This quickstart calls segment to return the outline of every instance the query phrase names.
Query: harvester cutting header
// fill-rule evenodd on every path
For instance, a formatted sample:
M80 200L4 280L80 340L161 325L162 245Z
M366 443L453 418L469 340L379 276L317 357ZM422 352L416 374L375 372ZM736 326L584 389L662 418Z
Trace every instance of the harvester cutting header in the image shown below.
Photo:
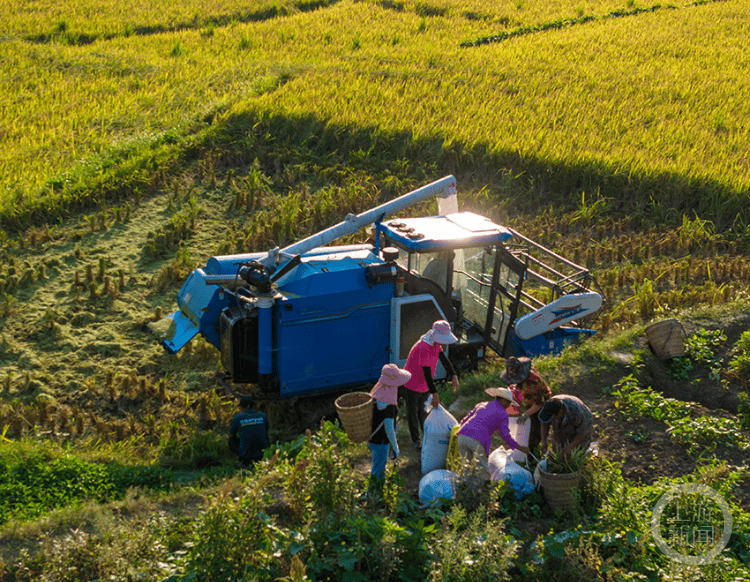
M162 344L174 354L199 333L220 350L222 366L235 383L254 383L283 398L328 392L376 382L385 363L403 366L411 346L439 318L449 321L459 341L450 347L449 357L474 360L484 356L488 347L503 356L553 354L595 333L581 322L601 307L602 295L590 290L593 280L588 270L567 260L514 231L472 212L459 212L454 176L448 176L358 215L347 215L344 221L281 250L213 257L191 273L177 296L179 310L169 315L171 329ZM439 216L389 219L393 214L433 196L437 199ZM371 243L326 247L336 239L373 225Z

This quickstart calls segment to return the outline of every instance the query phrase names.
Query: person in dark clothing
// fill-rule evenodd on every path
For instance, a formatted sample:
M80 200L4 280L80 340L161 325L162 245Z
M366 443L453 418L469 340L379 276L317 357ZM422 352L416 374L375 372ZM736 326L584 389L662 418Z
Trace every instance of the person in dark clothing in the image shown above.
M250 396L240 397L239 406L240 412L233 417L229 429L229 447L231 451L237 454L241 462L246 466L262 459L264 451L270 444L268 433L269 429L269 422L267 417L264 413L253 410L253 400Z
M553 443L556 449L562 452L565 459L569 459L573 451L577 446L587 451L594 436L594 419L591 410L576 396L561 394L553 396L547 401L539 412L539 419L542 425L541 446L543 453L547 451L550 428L553 428Z
M441 320L435 322L430 330L421 337L410 350L404 369L411 374L411 378L404 386L403 394L406 400L407 418L410 435L416 449L421 450L422 443L421 436L424 431L424 422L428 413L424 410L425 402L432 396L431 405L436 408L439 404L439 396L433 380L438 361L442 363L451 379L454 392L458 390L459 380L454 368L444 352L444 346L455 343L457 339L451 330L450 325L447 321Z

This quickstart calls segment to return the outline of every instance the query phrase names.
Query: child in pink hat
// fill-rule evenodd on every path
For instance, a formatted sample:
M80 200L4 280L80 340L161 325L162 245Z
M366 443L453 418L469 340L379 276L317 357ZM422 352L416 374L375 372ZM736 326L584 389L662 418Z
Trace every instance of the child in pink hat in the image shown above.
M371 475L374 480L381 481L384 477L386 463L391 447L393 448L393 459L399 456L400 452L396 438L395 421L398 411L397 404L398 388L407 382L411 377L410 373L393 364L387 364L382 368L380 378L370 393L375 402L373 413L372 434L368 442L372 457Z

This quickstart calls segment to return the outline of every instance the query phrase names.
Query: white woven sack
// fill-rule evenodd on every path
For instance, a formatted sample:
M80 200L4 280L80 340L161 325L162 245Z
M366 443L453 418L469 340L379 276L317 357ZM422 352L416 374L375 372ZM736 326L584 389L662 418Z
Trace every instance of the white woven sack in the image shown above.
M425 420L424 427L424 432L421 456L421 470L423 474L427 474L434 470L446 468L446 460L451 429L459 423L454 416L441 405L432 409Z
M513 437L519 445L528 446L531 422L528 418L524 423L518 423L518 417L511 417L509 420L509 429ZM526 459L526 454L518 450L514 450L511 454L511 458L518 463L523 463Z
M419 500L425 506L431 506L437 504L440 499L453 499L455 495L455 474L451 471L443 469L439 469L431 472L423 476L419 484Z
M505 466L504 474L504 478L510 480L517 485L523 484L527 484L530 486L534 486L534 479L532 473L519 465L511 459L509 459Z
M505 472L505 467L509 457L509 451L503 447L499 447L493 451L492 451L488 459L488 467L490 476L492 481L498 481L503 479Z

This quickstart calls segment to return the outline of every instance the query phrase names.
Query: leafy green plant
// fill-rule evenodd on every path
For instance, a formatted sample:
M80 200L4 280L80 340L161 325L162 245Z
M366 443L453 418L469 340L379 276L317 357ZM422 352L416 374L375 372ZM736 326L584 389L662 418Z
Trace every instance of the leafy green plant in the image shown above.
M569 458L565 458L562 452L555 449L554 447L550 448L547 457L546 472L550 473L561 474L574 473L583 469L587 462L589 455L589 450L579 446L574 448Z
M486 506L494 510L500 518L509 518L509 531L515 535L521 535L515 524L516 522L534 519L541 519L550 517L552 512L539 490L535 490L519 500L514 491L506 481L500 481L492 484L492 496Z
M750 331L744 331L732 349L732 356L729 362L729 371L746 383L750 382Z
M685 340L686 355L672 359L668 365L669 375L678 380L686 381L690 379L690 373L701 365L707 365L709 369L709 377L713 380L719 380L723 364L716 352L727 338L724 330L712 330L701 329Z
M344 431L331 421L325 421L316 435L307 436L304 448L298 453L293 463L289 462L284 468L285 480L283 484L284 491L290 502L290 510L295 518L303 521L319 512L346 512L354 503L359 491L359 482L356 478L353 470L343 455L352 445Z
M722 363L716 354L717 349L726 341L727 337L723 330L713 330L700 329L686 340L686 350L687 354L694 362L708 365L710 372L710 379L719 380Z
M504 520L499 521L490 518L486 509L467 514L460 506L456 506L445 520L440 533L435 538L436 544L432 547L437 554L432 562L428 580L435 582L457 582L465 580L510 580L509 572L520 545L514 538L504 532Z
M328 514L306 527L299 538L300 543L304 542L304 549L300 552L309 576L317 580L397 580L417 582L425 579L425 572L431 561L429 555L431 548L429 542L433 539L437 529L434 524L426 525L422 517L416 514L399 522L378 512L371 512L355 507L345 515Z
M256 580L272 580L278 573L279 556L275 555L279 543L285 540L283 531L275 527L274 520L266 512L271 500L269 491L265 490L264 483L250 481L237 497L226 491L209 500L208 508L197 518L192 535L192 545L186 557L184 569L188 574L187 579L203 581L251 579Z
M687 446L688 452L693 453L700 449L713 450L720 444L731 447L745 450L750 449L750 441L743 436L740 424L734 419L711 416L701 416L696 418L687 417L669 422L670 426L668 430L671 438L676 442Z
M0 524L12 518L20 521L33 519L51 510L78 505L87 500L104 501L123 498L130 487L141 487L145 489L164 490L168 487L173 478L169 471L158 467L134 466L117 463L96 463L83 460L71 455L53 453L48 450L16 451L14 445L0 443L0 449L4 454L0 455Z
M629 421L635 421L647 417L663 421L679 419L689 414L690 405L678 400L665 397L650 387L641 387L637 379L632 374L620 379L616 386L606 390L615 398L614 405L615 410Z
M687 339L687 351L696 361L703 362L710 362L714 356L714 351L722 342L726 341L727 337L723 330L712 330L701 329Z
M688 356L679 356L671 359L668 365L668 370L671 377L677 380L688 380L690 372L694 369L692 361Z

